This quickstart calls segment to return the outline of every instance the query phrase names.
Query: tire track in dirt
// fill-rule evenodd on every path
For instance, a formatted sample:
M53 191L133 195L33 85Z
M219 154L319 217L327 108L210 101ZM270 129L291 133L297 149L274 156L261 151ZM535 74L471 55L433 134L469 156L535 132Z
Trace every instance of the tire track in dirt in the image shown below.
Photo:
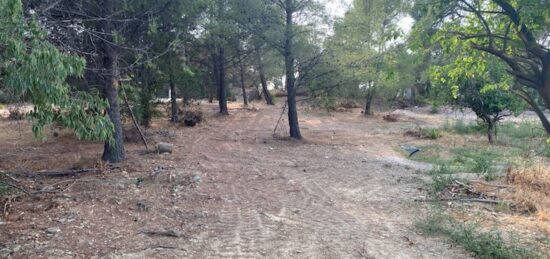
M265 127L269 121L269 116L255 114L251 116L234 115L232 119L223 122L225 127L221 127L212 134L206 137L204 141L215 141L217 145L203 145L201 152L208 155L207 171L217 171L222 174L238 172L241 181L231 181L231 207L238 206L233 211L224 209L220 216L223 222L216 230L228 233L218 237L220 247L214 248L211 255L215 257L258 257L267 255L289 257L335 257L339 258L369 256L374 257L384 257L392 255L396 258L409 258L423 253L418 248L408 252L402 239L394 235L408 235L408 229L398 229L390 215L394 210L383 205L389 201L387 196L379 195L387 190L389 186L379 185L381 182L387 184L382 173L373 173L372 171L385 171L381 162L374 160L363 162L365 155L356 150L343 152L339 149L334 149L335 141L330 145L310 145L287 143L271 140L270 130ZM257 138L267 140L268 144L258 144ZM364 172L363 164L368 164L371 172ZM237 128L244 129L233 132L225 130L229 128ZM343 147L353 142L348 139L344 139ZM402 248L405 252L396 252L397 247ZM272 181L268 183L261 182L267 178ZM269 205L261 204L266 198ZM358 131L349 134L361 135ZM348 188L338 188L334 186L345 186ZM367 186L358 186L360 182ZM226 179L227 183L233 179ZM374 182L369 184L366 180Z
M259 109L232 109L229 116L215 116L215 106L207 106L207 120L194 128L174 129L175 152L170 155L135 155L130 163L136 164L123 184L119 181L110 188L93 185L74 195L80 199L87 195L103 195L87 202L58 201L80 212L79 224L92 223L102 227L79 229L67 224L55 238L43 240L50 242L27 251L27 255L49 254L48 245L54 255L61 251L86 250L85 258L99 253L107 258L469 258L460 249L451 249L440 241L419 236L411 229L416 215L423 210L412 203L413 196L419 194L412 179L414 172L400 165L389 167L383 157L400 155L393 148L399 140L389 133L399 132L405 124L387 124L375 118L366 119L357 114L343 113L333 117L311 113L301 113L300 121L306 141L296 142L273 136L273 129L282 107L263 106ZM152 169L160 165L172 169L167 181L146 181L138 186L135 179L149 179ZM182 237L151 236L137 233L143 228L181 231ZM141 210L135 206L138 199L144 203L149 209ZM91 246L85 241L94 238L104 244ZM199 174L199 182L189 182L189 176ZM285 121L276 133L286 134ZM182 178L172 182L172 172ZM43 222L39 226L50 226L51 222ZM90 204L98 206L90 210Z

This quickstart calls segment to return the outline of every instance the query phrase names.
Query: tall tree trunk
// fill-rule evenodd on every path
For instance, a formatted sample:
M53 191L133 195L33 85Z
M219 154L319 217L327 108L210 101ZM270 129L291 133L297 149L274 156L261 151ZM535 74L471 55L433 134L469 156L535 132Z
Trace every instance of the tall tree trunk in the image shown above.
M225 83L225 59L224 48L219 46L218 51L217 61L218 79L218 92L219 102L220 114L224 115L228 115L229 114L227 106L227 95Z
M285 60L286 80L287 98L288 110L288 116L290 132L290 137L296 139L302 139L299 124L297 111L296 96L294 68L294 60L293 47L292 43L294 35L293 34L293 22L294 4L295 6L294 0L285 0L286 22L285 38L284 53Z
M170 63L169 80L171 96L171 101L170 99L171 105L171 121L173 122L177 122L178 120L178 116L177 97L177 92L174 77L171 61Z
M143 83L143 88L140 94L140 100L142 108L142 113L143 113L141 122L142 126L144 126L148 127L150 124L152 117L151 100L153 96L152 91L149 84L148 77L149 75L144 65L142 65L140 71L141 69L141 79Z
M530 95L527 91L520 91L522 90L514 92L518 95L518 96L528 103L539 118L541 122L543 127L548 135L550 135L550 123L543 111L539 106L537 103Z
M213 84L210 85L209 90L209 100L208 98L209 103L213 103L214 95L214 91L216 87L217 89L218 83L218 78L219 74L217 68L217 59L216 55L212 55L212 74Z
M550 51L548 55L549 56L548 61L549 64L543 65L543 82L541 87L539 87L539 91L538 91L543 100L546 105L546 108L550 109ZM538 113L535 108L535 111L540 119L546 131L547 135L550 135L550 124L547 117L546 116L542 110L538 109Z
M261 55L259 47L257 47L256 50L258 67L258 71L260 79L260 81L262 89L262 94L265 100L268 105L274 105L273 99L268 89L264 68L263 62L261 58Z
M375 89L371 88L372 89L368 89L367 92L365 104L364 111L364 115L372 115L372 111L371 106L372 108L372 102L374 98L375 93Z
M243 102L245 106L248 106L248 99L246 91L244 73L244 65L242 59L241 54L239 49L237 49L237 53L240 72L240 81L243 97Z
M111 19L107 18L101 22L101 29L104 35L103 48L103 65L105 73L104 78L104 93L109 103L109 107L107 110L109 117L114 126L113 141L105 143L102 159L111 162L118 162L124 160L125 156L124 151L122 127L120 108L118 101L118 88L119 86L118 79L117 56L116 51L113 46L113 28ZM102 17L111 17L114 11L114 0L103 0L102 9Z
M547 135L550 135L550 123L543 110L535 104L534 106L531 106L539 118L543 127L545 130Z

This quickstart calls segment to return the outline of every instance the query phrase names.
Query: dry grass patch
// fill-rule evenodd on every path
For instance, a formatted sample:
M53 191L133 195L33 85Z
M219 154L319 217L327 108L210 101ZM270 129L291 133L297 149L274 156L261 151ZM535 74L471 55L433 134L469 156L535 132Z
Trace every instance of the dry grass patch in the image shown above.
M540 163L536 165L528 167L515 167L508 170L506 177L508 183L513 186L512 191L504 194L505 198L508 198L516 202L516 207L521 210L528 212L536 213L540 219L550 223L550 165L544 163Z

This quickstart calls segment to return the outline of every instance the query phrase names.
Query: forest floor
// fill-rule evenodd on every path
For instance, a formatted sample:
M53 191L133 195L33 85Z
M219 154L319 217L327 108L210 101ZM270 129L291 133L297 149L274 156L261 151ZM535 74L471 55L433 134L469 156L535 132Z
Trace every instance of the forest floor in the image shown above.
M275 135L273 130L282 108L255 103L247 108L232 102L229 116L217 116L217 106L203 103L200 108L205 114L205 121L193 128L172 125L163 119L158 119L146 130L150 143L167 142L175 144L173 154L146 153L140 143L127 143L127 160L113 167L98 162L103 145L78 141L68 132L62 131L59 137L50 136L44 141L33 140L29 123L0 119L0 171L13 172L9 175L28 190L39 190L36 195L12 195L2 201L3 214L0 218L0 257L27 258L226 258L470 258L469 253L438 238L421 235L413 225L430 213L429 205L413 201L427 197L425 182L431 179L424 171L431 165L408 160L400 150L400 145L414 142L415 138L403 135L405 131L422 126L441 125L444 117L418 113L389 124L381 115L365 118L358 109L331 114L304 108L300 110L300 124L305 141L295 141L285 138L288 127L284 118ZM57 178L27 174L31 171L95 167L104 168L103 173Z

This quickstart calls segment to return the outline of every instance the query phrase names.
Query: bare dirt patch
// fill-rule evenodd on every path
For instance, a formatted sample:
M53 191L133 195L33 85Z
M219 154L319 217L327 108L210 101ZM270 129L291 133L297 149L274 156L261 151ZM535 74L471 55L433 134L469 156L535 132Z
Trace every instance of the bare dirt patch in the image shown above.
M18 258L87 258L92 256L110 258L246 257L297 258L461 258L469 257L460 249L451 247L440 240L418 235L412 226L426 211L412 200L424 194L416 167L398 162L405 161L397 150L404 140L403 129L415 127L414 123L400 121L389 124L379 117L364 118L358 109L348 113L328 114L303 110L300 121L306 141L296 142L273 137L273 128L282 108L258 105L254 108L244 108L232 103L230 116L216 116L216 106L203 105L205 121L192 128L171 125L164 120L156 120L147 131L153 142L166 141L175 145L173 154L145 154L140 144L127 144L127 161L101 173L56 179L41 177L26 178L25 172L46 169L66 169L81 161L91 161L86 166L94 166L101 151L101 144L79 142L67 133L43 142L31 140L29 124L0 121L0 141L3 147L0 157L0 170L19 173L14 176L30 189L40 190L51 185L53 192L2 201L7 209L0 226L0 249L4 256ZM286 130L283 125L278 133L283 136Z

